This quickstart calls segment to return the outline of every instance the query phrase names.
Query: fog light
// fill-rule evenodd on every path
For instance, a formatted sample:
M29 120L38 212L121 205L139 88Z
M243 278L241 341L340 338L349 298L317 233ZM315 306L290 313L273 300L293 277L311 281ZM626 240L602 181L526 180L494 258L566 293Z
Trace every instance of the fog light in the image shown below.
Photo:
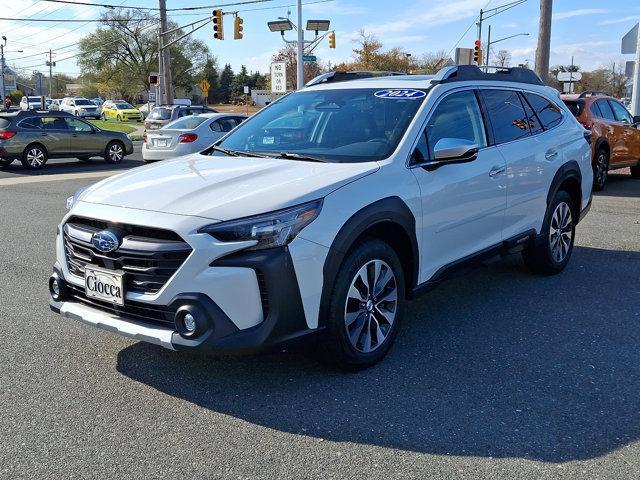
M56 272L50 277L49 282L49 288L51 296L54 301L62 301L67 295L67 288L64 282Z
M55 278L52 280L51 287L51 292L54 297L58 297L60 292L60 289L59 280Z
M191 334L191 333L195 332L197 326L196 321L192 314L190 313L186 313L183 318L183 321L184 327L187 333Z

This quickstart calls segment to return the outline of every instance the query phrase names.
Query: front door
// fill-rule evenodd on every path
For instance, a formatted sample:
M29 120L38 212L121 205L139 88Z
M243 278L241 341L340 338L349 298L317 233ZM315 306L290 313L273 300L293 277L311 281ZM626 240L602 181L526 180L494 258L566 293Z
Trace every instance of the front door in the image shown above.
M421 191L422 208L421 231L422 250L420 279L424 281L429 279L441 268L501 242L504 211L506 203L505 162L496 147L488 146L486 131L475 90L467 89L448 94L437 104L420 136L412 157L412 171L416 177ZM442 139L465 140L474 144L479 148L476 158L468 162L445 164L434 170L419 165L435 159L434 150Z
M96 135L92 126L88 123L77 118L65 117L64 119L69 130L70 138L70 148L73 155L95 154L100 153L102 149L97 140L98 136Z

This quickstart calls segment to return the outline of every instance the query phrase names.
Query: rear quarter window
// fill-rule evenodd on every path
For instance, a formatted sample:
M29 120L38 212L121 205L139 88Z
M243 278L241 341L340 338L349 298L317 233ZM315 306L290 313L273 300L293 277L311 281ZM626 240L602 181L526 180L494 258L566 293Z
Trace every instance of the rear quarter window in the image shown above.
M509 90L492 90L482 90L482 95L485 102L493 131L496 143L499 144L521 139L530 136L527 116L517 92Z
M584 111L584 105L585 107L584 101L578 100L565 100L564 102L567 107L575 117L581 116Z
M529 93L524 93L525 97L537 115L545 129L550 129L558 125L562 122L562 110L556 104L541 96Z

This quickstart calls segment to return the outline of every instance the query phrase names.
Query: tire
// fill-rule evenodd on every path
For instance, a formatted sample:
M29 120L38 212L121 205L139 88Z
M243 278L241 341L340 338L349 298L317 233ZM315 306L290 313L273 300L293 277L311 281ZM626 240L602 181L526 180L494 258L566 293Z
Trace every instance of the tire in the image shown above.
M630 167L630 169L631 177L635 179L640 179L640 165L636 166L634 166Z
M6 159L0 158L0 168L6 168L13 163L13 159Z
M122 161L125 155L125 148L123 143L119 141L115 140L110 142L105 149L104 158L107 163L113 163L111 164L119 163Z
M79 117L79 111L76 110L74 113L75 116L78 117Z
M321 341L323 359L336 367L346 370L360 370L371 366L380 361L387 353L395 340L404 310L405 286L402 266L398 256L388 244L376 239L372 239L359 244L347 254L337 274L329 302L328 316L325 320L326 328ZM373 296L367 294L370 283L374 284ZM377 282L373 281L378 270Z
M21 161L24 168L31 170L37 170L43 167L46 163L48 159L48 155L46 149L42 145L38 144L30 144L24 149Z
M105 121L106 121L106 118L103 112L100 116L100 120Z
M576 209L572 207L573 201L570 195L565 191L558 191L548 207L543 225L542 232L536 245L522 252L525 264L534 273L546 275L552 275L560 273L566 266L571 256L574 244L575 235Z
M121 116L119 115L117 115L117 120L118 122L122 122Z
M606 180L608 175L609 163L609 154L606 150L601 148L597 151L594 159L593 168L593 191L602 191L605 185Z

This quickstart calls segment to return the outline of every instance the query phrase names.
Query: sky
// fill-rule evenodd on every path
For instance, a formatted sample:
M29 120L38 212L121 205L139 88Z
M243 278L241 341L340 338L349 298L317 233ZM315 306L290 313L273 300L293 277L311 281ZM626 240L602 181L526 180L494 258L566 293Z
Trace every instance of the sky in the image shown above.
M455 46L472 48L477 32L475 24L481 8L488 9L505 4L512 0L303 0L303 19L328 19L336 33L337 49L329 49L327 39L313 51L320 61L335 63L351 59L359 29L376 35L386 48L401 47L414 56L442 50L453 53ZM82 22L59 21L48 23L0 20L0 34L7 36L6 65L28 72L38 70L47 73L45 50L53 49L57 72L75 75L81 73L73 57L78 51L74 43L97 28L97 23L85 21L97 18L104 9L100 7L54 3L43 0L0 0L0 17L61 20L74 19ZM620 55L620 39L640 18L640 0L554 0L550 65L570 63L572 54L576 64L587 70L631 60L634 56ZM209 25L194 33L195 37L205 41L221 67L228 62L237 71L243 64L251 71L268 72L271 57L283 44L280 34L269 32L266 22L288 14L295 20L297 16L294 0L272 0L240 6L229 6L225 11L239 10L244 20L244 39L234 41L232 16L225 16L225 41L214 40ZM499 42L494 48L510 50L513 64L529 61L534 64L539 12L539 0L528 1L484 22L483 41L491 24L493 40L523 33L528 34ZM158 7L158 0L86 0L95 3L107 3L130 6ZM176 12L168 17L183 26L207 15L205 10L197 12ZM167 0L167 8L208 5L207 0ZM230 4L232 0L219 0L217 4ZM294 39L290 31L286 38ZM307 32L308 39L314 32Z

